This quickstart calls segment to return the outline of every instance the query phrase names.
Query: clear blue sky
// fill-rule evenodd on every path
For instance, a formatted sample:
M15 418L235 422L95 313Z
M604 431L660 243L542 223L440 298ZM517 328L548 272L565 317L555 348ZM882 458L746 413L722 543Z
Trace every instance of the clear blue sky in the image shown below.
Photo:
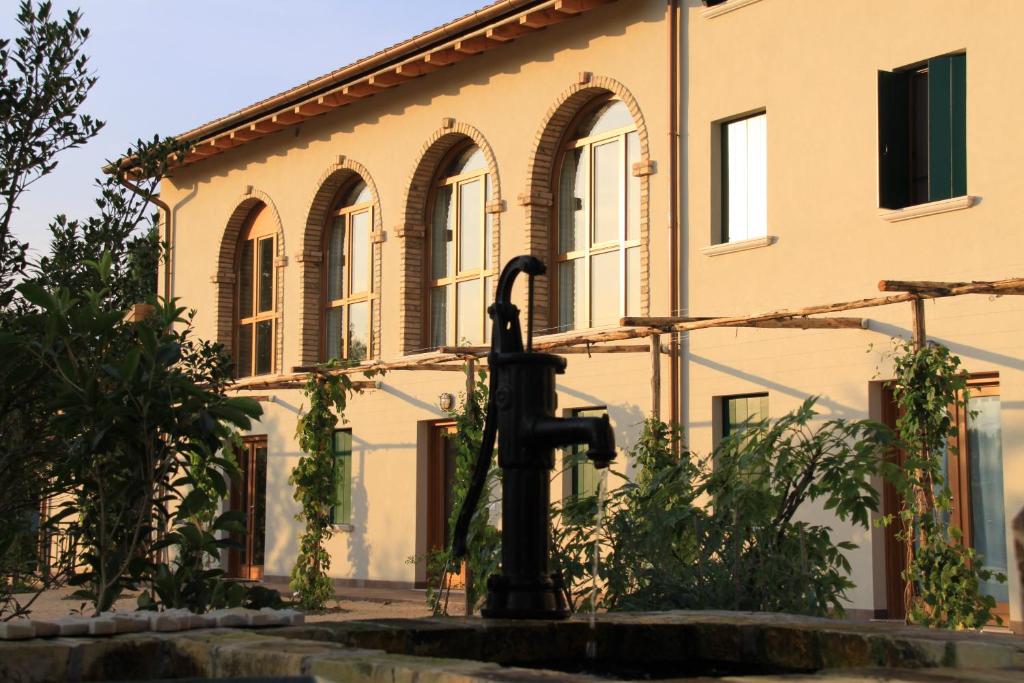
M93 182L105 160L117 157L137 138L176 134L332 70L488 4L489 0L242 0L54 0L54 6L62 11L79 7L92 34L84 47L98 80L83 110L108 123L102 133L84 148L63 153L56 172L32 186L23 199L14 223L17 236L39 250L48 244L47 225L56 213L80 218L93 213ZM5 0L0 3L0 36L12 39L16 34L16 0Z

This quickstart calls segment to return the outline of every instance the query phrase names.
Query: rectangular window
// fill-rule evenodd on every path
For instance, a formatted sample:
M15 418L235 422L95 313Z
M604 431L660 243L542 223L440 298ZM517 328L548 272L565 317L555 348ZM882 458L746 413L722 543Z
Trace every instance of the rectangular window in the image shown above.
M351 494L352 490L351 479L352 435L351 429L335 430L333 448L334 452L333 485L334 498L330 513L331 525L351 524Z
M879 203L882 208L894 209L966 195L966 54L930 58L926 63L892 71L878 71L879 145Z
M735 433L743 431L750 426L768 418L768 394L752 394L721 398L721 431L720 435L723 439Z
M571 497L575 498L593 496L597 494L601 475L587 456L587 447L583 445L575 445L565 450L563 477L568 478L563 488L564 497ZM607 414L607 409L603 407L571 409L568 416L575 417L600 417Z
M767 114L760 114L721 124L722 205L721 210L721 243L744 241L767 235Z

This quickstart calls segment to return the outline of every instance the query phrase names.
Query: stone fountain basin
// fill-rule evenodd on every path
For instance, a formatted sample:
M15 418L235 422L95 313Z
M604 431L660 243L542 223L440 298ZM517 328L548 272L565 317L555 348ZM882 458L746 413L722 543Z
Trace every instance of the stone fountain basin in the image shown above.
M360 683L497 683L520 680L541 683L656 679L721 680L943 681L1024 682L1024 639L1002 634L944 632L887 623L862 623L774 614L678 611L599 615L593 629L585 617L562 622L486 620L474 618L324 622L302 626L249 629L215 629L168 634L129 634L103 638L63 638L0 643L0 681L82 681L311 676L318 680ZM586 657L590 641L596 645L596 657Z

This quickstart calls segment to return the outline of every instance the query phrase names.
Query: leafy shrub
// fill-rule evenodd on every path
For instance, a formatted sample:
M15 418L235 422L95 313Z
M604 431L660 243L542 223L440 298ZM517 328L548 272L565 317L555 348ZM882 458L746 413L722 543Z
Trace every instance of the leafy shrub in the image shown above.
M832 542L832 528L796 518L802 504L816 502L844 521L868 529L870 513L878 509L879 495L869 481L892 436L884 426L870 421L830 420L813 425L815 399L808 399L799 409L777 420L755 423L723 440L710 457L702 458L683 448L672 452L680 434L659 420L646 420L642 436L629 453L636 473L632 481L612 472L622 483L607 494L602 529L594 529L598 502L594 496L554 507L561 524L555 528L555 542L574 606L585 605L591 589L595 537L600 539L603 591L600 607L627 610L706 609L777 611L822 615L844 613L843 598L854 584L849 580L850 565L844 553L857 547L849 542Z

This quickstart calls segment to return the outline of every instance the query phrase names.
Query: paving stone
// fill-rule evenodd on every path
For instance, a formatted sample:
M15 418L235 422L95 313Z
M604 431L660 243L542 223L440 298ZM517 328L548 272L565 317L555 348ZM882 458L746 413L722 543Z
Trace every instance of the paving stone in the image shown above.
M51 638L60 635L60 627L54 622L46 620L32 620L36 638Z
M134 612L102 612L99 617L113 619L116 625L116 632L120 634L127 633L135 633L148 631L150 628L148 616L135 616L140 613Z
M216 610L209 613L209 616L213 618L218 627L241 627L246 626L248 621L246 614L247 611L239 608L226 609Z
M95 636L100 636L115 635L118 631L118 625L117 620L112 617L92 617L88 619L89 634Z
M60 636L65 637L84 635L88 634L89 630L89 626L88 619L81 617L70 616L52 620L51 622L58 626Z
M0 640L23 640L35 638L35 628L31 620L24 618L20 618L0 623Z

